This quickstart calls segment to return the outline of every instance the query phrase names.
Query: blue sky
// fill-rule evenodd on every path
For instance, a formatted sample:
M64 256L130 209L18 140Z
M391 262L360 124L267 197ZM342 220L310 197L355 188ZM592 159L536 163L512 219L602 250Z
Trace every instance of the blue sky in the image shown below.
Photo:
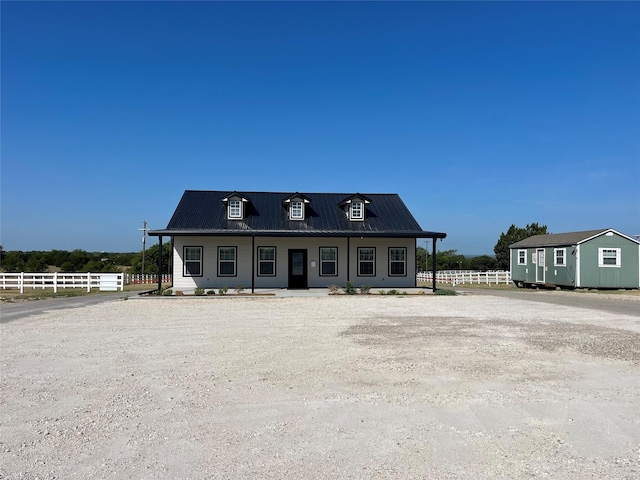
M40 250L139 251L143 219L153 228L164 228L185 189L244 191L399 193L424 230L445 231L449 237L438 246L467 254L491 253L500 233L513 224L542 223L553 233L611 227L627 234L640 234L640 2L577 2L276 2L1 2L2 49L1 242L6 250Z

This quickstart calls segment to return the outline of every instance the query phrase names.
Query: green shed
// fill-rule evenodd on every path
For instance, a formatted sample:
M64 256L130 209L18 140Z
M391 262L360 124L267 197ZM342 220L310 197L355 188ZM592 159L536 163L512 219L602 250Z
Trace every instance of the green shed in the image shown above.
M555 234L535 235L510 245L510 269L512 281L519 286L535 285L562 286L577 288L640 288L640 241L611 229L601 229L586 231Z

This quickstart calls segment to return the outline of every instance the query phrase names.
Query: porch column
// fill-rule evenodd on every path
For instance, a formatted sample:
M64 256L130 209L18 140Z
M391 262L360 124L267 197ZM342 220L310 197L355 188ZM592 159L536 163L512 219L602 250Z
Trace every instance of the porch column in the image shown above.
M158 294L161 294L162 286L162 236L159 236L158 263Z
M251 259L252 264L251 271L252 275L251 284L251 294L255 293L255 235L252 235L252 256L251 254L252 261Z
M436 251L436 245L437 239L438 238L434 237L432 239L433 243L432 248L432 291L435 292L436 290L436 262L437 258Z

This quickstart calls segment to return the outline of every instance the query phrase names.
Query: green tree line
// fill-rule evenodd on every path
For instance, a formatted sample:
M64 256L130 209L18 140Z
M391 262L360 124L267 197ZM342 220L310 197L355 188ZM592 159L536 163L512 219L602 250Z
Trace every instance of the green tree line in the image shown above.
M5 251L0 245L0 270L6 272L46 272L50 270L65 272L126 272L134 274L142 273L142 262L143 252L116 253L112 252L89 252L79 249L71 251L60 250L42 251ZM157 274L158 268L158 245L156 244L147 249L144 255L144 273ZM162 250L163 260L162 273L169 273L169 262L171 255L171 244L165 243Z

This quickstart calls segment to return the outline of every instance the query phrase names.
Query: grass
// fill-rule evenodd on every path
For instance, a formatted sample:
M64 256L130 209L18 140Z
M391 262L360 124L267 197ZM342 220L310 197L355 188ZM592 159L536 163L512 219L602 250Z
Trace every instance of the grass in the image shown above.
M90 295L97 295L114 292L101 292L97 288L93 288L91 292L87 292L86 288L73 288L59 289L57 293L54 293L53 288L25 288L23 293L21 294L18 289L12 289L0 290L0 303L9 303L40 300L58 298L76 297ZM124 292L142 292L157 289L157 284L132 284L124 286ZM162 288L167 288L169 284L164 284Z

